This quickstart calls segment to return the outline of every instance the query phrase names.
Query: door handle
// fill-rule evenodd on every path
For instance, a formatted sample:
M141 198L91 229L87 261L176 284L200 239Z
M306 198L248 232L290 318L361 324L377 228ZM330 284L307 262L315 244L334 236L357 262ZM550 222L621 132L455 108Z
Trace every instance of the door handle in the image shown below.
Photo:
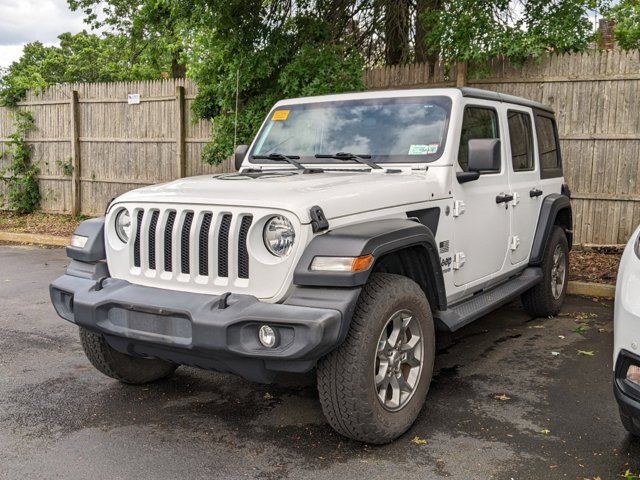
M531 198L541 196L543 193L543 191L539 189L535 188L531 190L530 191L529 193Z
M496 196L496 202L497 204L509 202L513 200L514 198L515 197L511 194L501 194Z

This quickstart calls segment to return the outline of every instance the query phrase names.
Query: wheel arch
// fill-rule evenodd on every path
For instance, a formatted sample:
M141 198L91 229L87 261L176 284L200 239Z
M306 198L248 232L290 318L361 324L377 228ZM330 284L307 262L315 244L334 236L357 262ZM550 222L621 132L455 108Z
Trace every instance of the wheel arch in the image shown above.
M540 265L542 261L545 248L554 226L558 226L562 228L567 238L568 246L571 251L573 243L573 220L571 204L569 197L555 193L546 196L542 201L541 207L532 248L530 259L530 264L536 266Z
M446 309L446 293L437 245L434 235L429 227L410 219L386 219L341 227L315 237L305 250L294 272L294 283L299 286L350 287L365 285L372 272L391 273L403 275L415 281L425 293L432 309ZM374 264L369 270L358 272L329 272L313 271L309 268L315 256L359 256L368 254L374 255Z

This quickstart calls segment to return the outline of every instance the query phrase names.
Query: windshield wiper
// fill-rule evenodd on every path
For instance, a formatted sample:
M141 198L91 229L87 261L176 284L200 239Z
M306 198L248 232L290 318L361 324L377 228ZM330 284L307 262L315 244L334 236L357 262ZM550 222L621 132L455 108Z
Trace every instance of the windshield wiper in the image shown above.
M271 153L267 155L253 155L252 158L255 159L265 159L275 161L284 161L294 166L298 169L303 170L307 170L304 166L295 160L301 159L299 156L290 155L286 155L279 153Z
M345 152L339 152L335 154L316 154L315 157L320 159L324 158L331 159L336 159L344 161L352 160L366 165L373 169L382 169L382 167L370 160L371 155L356 155L351 153Z

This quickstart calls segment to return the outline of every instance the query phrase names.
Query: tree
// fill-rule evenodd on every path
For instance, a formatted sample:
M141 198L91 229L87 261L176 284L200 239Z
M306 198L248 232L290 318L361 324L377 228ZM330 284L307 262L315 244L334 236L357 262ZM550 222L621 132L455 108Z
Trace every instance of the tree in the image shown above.
M76 34L64 33L59 36L60 46L44 46L40 41L27 44L20 59L9 66L0 78L0 101L5 104L12 105L23 98L25 92L29 89L41 89L53 84L69 82L85 82L137 80L160 78L163 66L154 58L145 53L143 48L135 48L125 37L107 34L101 37L84 32Z
M559 52L582 51L588 47L594 36L592 24L588 16L589 12L601 7L607 0L491 0L483 2L472 0L450 0L442 2L439 9L427 9L421 20L430 27L426 39L431 54L438 54L441 59L448 63L456 61L469 61L481 65L491 58L501 55L517 60L522 60L531 56L535 57L549 51Z
M616 40L622 49L627 50L636 49L640 49L640 2L637 0L621 0L618 4L612 7L606 14L609 19L615 20L616 24L614 30Z
M157 1L151 0L67 0L72 11L81 11L85 13L85 22L93 29L108 29L126 37L149 52L150 57L161 59L169 57L170 69L170 76L174 78L181 78L185 76L186 68L182 56L184 43L181 38L179 20L175 15L174 2L162 0Z

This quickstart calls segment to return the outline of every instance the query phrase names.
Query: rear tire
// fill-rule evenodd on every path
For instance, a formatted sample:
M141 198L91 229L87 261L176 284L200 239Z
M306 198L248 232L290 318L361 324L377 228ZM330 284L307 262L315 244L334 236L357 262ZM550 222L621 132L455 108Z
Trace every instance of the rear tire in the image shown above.
M148 383L170 376L179 365L167 361L156 359L150 359L135 357L121 353L111 347L106 341L103 335L95 333L80 327L79 335L84 352L93 366L103 374L127 384L139 385Z
M554 226L544 251L541 268L543 273L543 279L539 284L522 294L521 299L524 309L531 315L535 317L547 317L556 315L560 310L566 295L568 280L569 261L568 241L564 232L559 226Z
M632 435L636 437L640 437L640 420L635 424L633 418L629 416L620 409L619 412L622 424L627 431Z
M425 294L415 282L403 276L379 273L371 275L358 300L348 335L343 344L320 361L317 370L318 390L323 411L330 425L340 434L359 441L376 444L383 444L392 441L405 432L415 421L425 401L432 375L435 352L435 335L432 314Z

